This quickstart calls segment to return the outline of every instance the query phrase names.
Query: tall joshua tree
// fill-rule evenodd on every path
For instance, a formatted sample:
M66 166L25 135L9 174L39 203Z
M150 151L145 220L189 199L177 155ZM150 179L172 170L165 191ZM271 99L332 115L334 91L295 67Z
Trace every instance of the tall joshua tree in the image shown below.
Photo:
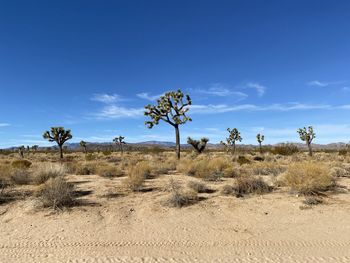
M87 154L87 143L86 142L82 140L81 142L80 140L80 146L84 149L84 153Z
M43 138L46 139L51 142L56 142L59 148L60 153L60 157L62 160L63 156L63 147L64 143L72 138L71 130L66 130L62 127L51 127L51 130L49 131L45 131L43 135Z
M264 135L259 133L258 133L256 137L259 144L259 150L261 154L262 152L262 143L264 140Z
M116 136L113 140L113 142L117 144L118 146L119 144L119 149L122 155L123 153L123 144L125 144L124 138L126 137L120 136L117 137Z
M199 140L194 140L190 137L188 137L187 142L189 144L196 150L198 154L201 154L204 150L206 146L208 141L209 141L209 139L204 137L202 138L198 141Z
M235 154L236 148L236 143L237 141L241 142L242 140L242 138L238 129L234 128L233 129L227 128L228 133L229 131L229 136L230 137L226 138L226 143L222 141L220 142L228 149L226 150L231 150L232 147L232 153Z
M309 151L309 156L312 156L313 154L311 144L313 140L316 136L313 130L313 127L311 126L307 127L309 128L303 127L304 128L299 128L297 132L298 132L301 140L304 141L305 141Z
M179 126L184 124L188 121L192 121L192 119L186 115L186 114L189 109L188 105L191 105L191 100L189 95L184 95L180 89L177 91L167 92L157 100L157 105L150 105L145 106L145 116L149 116L152 120L144 122L146 126L151 129L154 125L158 125L160 120L164 121L174 127L175 131L176 139L176 154L178 159L180 159L180 135ZM185 101L183 100L185 96Z

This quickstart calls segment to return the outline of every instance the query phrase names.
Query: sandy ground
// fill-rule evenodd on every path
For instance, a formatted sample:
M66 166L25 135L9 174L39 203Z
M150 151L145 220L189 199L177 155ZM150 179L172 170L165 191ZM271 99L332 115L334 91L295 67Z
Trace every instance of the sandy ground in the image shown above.
M58 213L45 209L37 209L35 199L28 199L0 206L0 262L225 262L350 262L350 192L345 188L343 192L329 196L324 204L307 209L300 209L303 198L292 195L282 189L270 194L240 198L224 196L219 191L209 194L200 194L202 200L198 203L181 209L168 207L162 204L168 194L163 189L170 176L184 183L190 179L182 175L163 175L147 182L146 191L127 195L118 194L121 178L107 179L96 176L69 176L70 181L75 182L81 195L80 199L86 201L83 205ZM338 181L340 185L350 188L350 178ZM225 182L208 184L214 189L220 189Z

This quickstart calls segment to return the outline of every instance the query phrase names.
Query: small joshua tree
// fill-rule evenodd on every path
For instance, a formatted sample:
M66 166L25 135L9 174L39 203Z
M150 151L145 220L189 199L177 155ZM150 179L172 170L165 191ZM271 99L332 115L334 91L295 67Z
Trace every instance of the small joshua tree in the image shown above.
M123 144L125 144L124 138L126 137L120 136L119 137L115 137L113 140L113 142L117 144L118 146L119 144L119 149L122 155L123 153Z
M298 132L301 140L304 141L305 141L309 151L309 155L312 156L313 154L311 144L313 140L316 136L313 130L313 127L311 126L307 127L309 128L303 127L304 128L299 128L297 132Z
M234 128L232 130L229 128L227 128L227 131L229 132L229 136L230 137L226 138L226 143L222 141L220 143L224 145L226 147L227 151L231 150L232 147L232 153L235 154L236 148L236 141L242 142L242 138L238 129Z
M66 130L62 127L51 127L51 130L49 131L45 131L43 135L43 138L46 139L51 142L56 142L59 148L60 153L60 157L62 160L63 156L63 147L64 143L72 138L71 130Z
M18 148L18 152L21 158L24 158L25 145L24 147L23 145Z
M80 145L83 149L85 154L87 154L87 143L86 142L82 140L81 142L80 140Z
M37 152L37 151L39 147L39 145L33 145L31 148L33 152Z
M189 109L188 105L191 105L191 100L189 95L184 95L181 90L176 91L167 92L157 100L157 105L149 105L145 106L145 116L149 116L152 120L144 122L146 126L151 129L154 125L158 125L160 120L164 121L174 127L175 131L176 139L176 154L178 159L180 159L180 137L179 126L186 123L187 121L191 121L192 119L186 115L186 114ZM184 96L186 100L184 101Z
M194 140L190 137L188 137L187 142L189 144L196 150L198 154L200 154L204 151L208 141L209 141L209 139L204 137L202 138L198 141L199 140Z
M256 137L259 144L259 150L261 154L262 152L262 143L264 140L264 135L259 133L258 133Z

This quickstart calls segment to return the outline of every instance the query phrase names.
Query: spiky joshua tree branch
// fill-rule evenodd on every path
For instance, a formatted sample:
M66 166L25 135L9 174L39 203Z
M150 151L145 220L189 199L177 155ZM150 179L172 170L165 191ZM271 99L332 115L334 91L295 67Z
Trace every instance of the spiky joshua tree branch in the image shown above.
M198 154L200 154L205 150L207 143L209 140L209 139L204 137L202 138L198 141L199 140L194 140L190 137L188 137L187 142L189 144L196 150Z
M151 120L144 123L150 129L154 127L154 125L158 125L160 120L164 121L174 127L176 136L176 150L177 158L180 159L180 137L179 126L184 124L188 121L193 120L187 116L187 112L192 102L189 95L184 95L180 89L177 91L167 92L157 100L157 105L150 105L145 106L145 116L149 116Z

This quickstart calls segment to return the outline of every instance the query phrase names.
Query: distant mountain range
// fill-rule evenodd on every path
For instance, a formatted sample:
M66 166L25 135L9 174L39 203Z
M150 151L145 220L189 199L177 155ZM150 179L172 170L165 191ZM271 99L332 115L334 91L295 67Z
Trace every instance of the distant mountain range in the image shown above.
M163 141L143 141L145 142L129 143L125 143L125 148L131 147L134 148L144 148L157 147L165 149L169 148L173 148L177 145L173 142ZM338 143L322 144L312 144L313 149L338 150L347 147L347 143L339 142ZM104 142L87 142L89 149L108 149L118 147L114 143ZM81 148L80 143L66 143L65 146L70 150L76 150ZM241 148L252 149L257 147L257 145L249 144L237 144ZM215 149L222 148L222 145L218 143L214 144L208 143L207 148L211 149ZM302 149L306 149L307 147L304 143L291 143ZM188 144L180 144L182 148L192 147ZM282 145L285 143L279 143L271 145L264 145L267 146L275 146ZM5 150L13 150L17 149L17 147L10 147ZM39 147L42 148L48 148L46 147Z

